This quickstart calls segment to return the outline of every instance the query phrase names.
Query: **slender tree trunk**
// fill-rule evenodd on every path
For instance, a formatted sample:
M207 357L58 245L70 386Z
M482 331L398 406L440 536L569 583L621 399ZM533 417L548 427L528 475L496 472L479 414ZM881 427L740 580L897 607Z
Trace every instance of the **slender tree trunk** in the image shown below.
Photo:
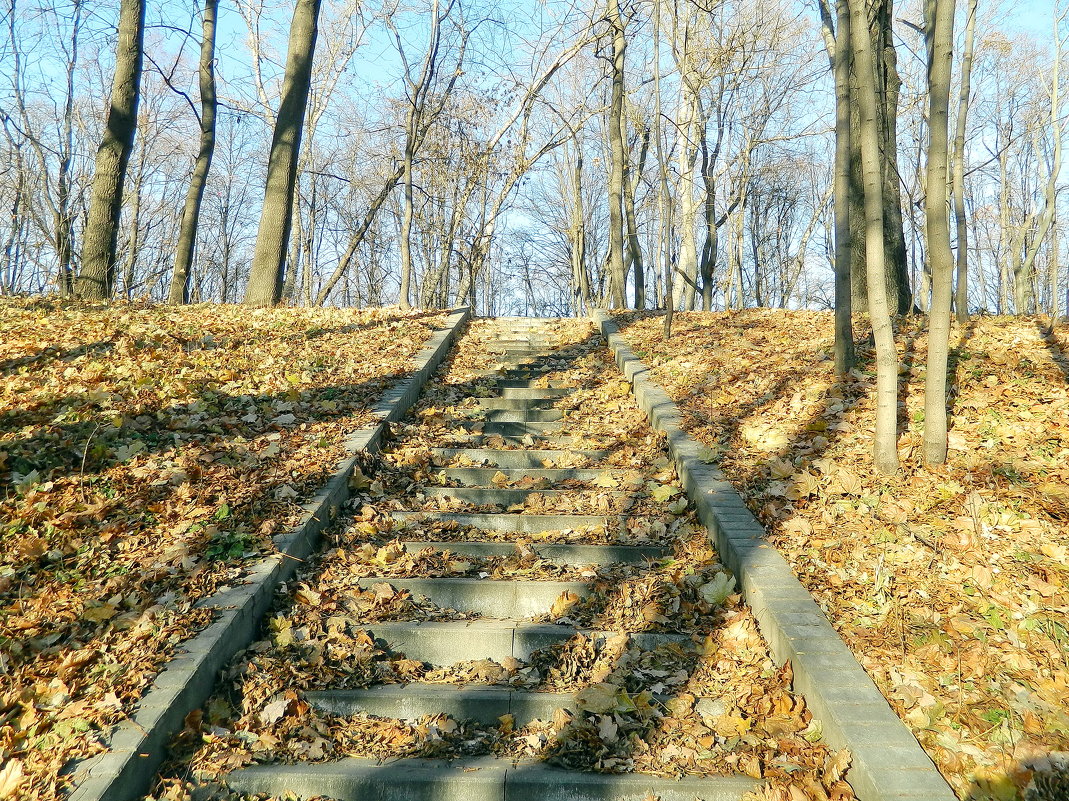
M829 40L831 65L835 86L835 153L833 186L834 222L834 307L835 311L834 362L837 375L844 376L853 368L855 361L852 321L850 220L851 196L862 192L863 188L853 186L850 163L851 143L850 70L851 58L850 13L848 0L836 0L835 11L834 39ZM826 29L832 29L830 8L822 1L821 10Z
M861 157L864 182L865 240L868 267L867 278L868 300L877 357L877 406L874 445L874 463L878 471L885 474L895 473L899 466L897 450L897 422L898 358L890 316L890 307L886 283L886 255L884 239L884 206L875 69L865 0L849 0L851 19L851 37L856 75Z
M624 191L624 208L627 230L627 252L629 265L634 268L635 300L634 308L644 310L646 303L645 276L643 258L639 238L635 204L635 193L644 168L649 146L650 131L647 126L643 131L642 143L635 176L630 176L630 160L625 153L625 171L623 183ZM621 131L621 137L625 136L626 131Z
M965 141L968 111L971 97L971 77L975 38L977 0L970 0L967 15L953 150L953 201L955 217L957 242L956 263L956 279L954 305L957 322L964 323L968 318L968 231L964 184L965 164Z
M128 193L130 200L127 218L124 222L129 234L123 278L122 288L128 299L132 299L134 275L140 248L140 235L142 190L147 152L145 137L139 139L138 150L138 156L133 178L132 192ZM147 120L142 119L139 124L147 127Z
M952 73L954 0L924 0L925 36L928 59L928 109L929 127L925 198L926 226L933 287L929 316L925 393L924 458L929 465L944 464L947 454L947 417L946 392L954 263L951 247L947 204L948 166L949 102Z
M282 97L271 144L264 201L245 301L248 305L265 306L277 304L281 298L292 219L298 159L311 80L312 64L318 29L318 22L321 0L297 0L292 19Z
M1051 226L1057 202L1057 182L1061 171L1062 150L1060 115L1060 65L1061 57L1059 19L1057 11L1054 16L1054 30L1055 52L1052 61L1050 126L1053 143L1053 162L1046 184L1044 194L1044 206L1039 218L1037 229L1019 269L1015 274L1015 304L1017 314L1026 314L1029 310L1029 296L1033 294L1030 285L1034 274L1036 258L1044 240Z
M187 304L190 298L189 285L198 229L200 209L214 153L217 104L214 64L216 22L219 0L205 0L199 68L200 116L200 144L184 204L168 301L172 304Z
M684 281L678 286L676 302L684 309L693 310L695 305L698 268L695 223L697 208L695 193L694 168L697 149L693 146L696 111L696 98L687 80L683 78L681 82L680 112L678 148L679 188L679 268Z
M908 277L897 150L897 113L900 82L891 29L893 15L892 0L878 0L871 6L872 12L866 19L870 48L874 50L874 86L877 97L877 120L884 208L885 278L888 294L892 301L892 312L908 313L911 307L912 295ZM853 306L863 309L867 302L867 262L865 246L865 213L860 193L855 193L850 215L853 241L852 277ZM859 121L854 119L852 123L852 148L851 160L854 186L863 185ZM854 64L853 93L857 94L860 78Z
M115 71L105 130L97 155L90 206L84 233L82 265L77 284L77 292L80 297L92 300L111 299L115 286L117 237L123 202L123 190L127 167L133 147L136 130L143 51L145 0L121 0Z
M624 68L627 42L623 19L619 6L619 0L608 0L608 19L612 29L613 51L611 77L611 99L608 126L608 136L610 152L609 196L609 263L611 303L614 308L623 308L626 304L625 292L627 277L624 259L624 247L623 243L624 225L622 205L624 192L624 144L622 134L624 119L623 113L625 82Z

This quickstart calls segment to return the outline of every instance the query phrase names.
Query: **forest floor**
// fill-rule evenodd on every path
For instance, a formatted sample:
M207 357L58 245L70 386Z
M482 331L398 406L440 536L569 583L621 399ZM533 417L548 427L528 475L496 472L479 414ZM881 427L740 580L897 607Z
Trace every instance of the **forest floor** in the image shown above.
M343 456L342 436L373 421L368 411L384 389L412 370L411 359L445 318L439 313L403 313L397 310L263 310L213 305L176 308L119 303L100 307L39 299L0 301L0 749L0 798L54 799L63 792L62 766L102 750L101 734L126 716L178 645L207 624L210 613L194 604L242 575L245 566L273 549L271 535L291 527L301 516L300 502L324 484Z
M950 455L945 466L927 468L921 461L926 335L922 320L900 320L896 331L902 361L899 451L903 469L893 478L874 471L871 454L875 382L872 348L861 346L859 367L845 380L837 382L832 365L832 316L824 313L755 310L738 313L678 313L670 341L662 340L663 317L634 314L618 316L625 337L684 412L688 431L700 439L769 531L771 537L902 719L908 724L961 798L1011 801L1056 752L1069 751L1069 336L1064 328L1049 335L1038 318L977 318L952 333Z

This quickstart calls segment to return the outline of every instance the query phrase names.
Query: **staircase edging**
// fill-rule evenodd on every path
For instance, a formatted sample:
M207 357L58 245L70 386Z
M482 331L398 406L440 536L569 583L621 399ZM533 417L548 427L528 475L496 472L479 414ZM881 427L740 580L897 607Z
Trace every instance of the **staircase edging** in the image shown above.
M684 430L682 413L666 393L650 376L648 367L633 353L608 311L595 309L590 317L606 339L616 361L653 428L665 434L669 451L684 487L723 561L735 575L777 663L792 662L795 690L804 696L812 712L822 723L824 738L833 748L850 748L853 757L847 778L860 801L953 801L957 797L905 724L898 717L807 590L802 585L782 555L766 542L764 527L752 516L742 498L715 467L701 460L701 445Z
M274 537L277 552L251 565L243 585L216 593L200 605L218 611L213 623L179 647L180 653L167 662L139 703L136 713L119 723L109 738L109 750L75 765L68 773L72 778L71 801L130 801L144 795L171 739L182 727L187 714L205 702L219 672L236 653L253 641L277 587L292 576L300 562L316 549L322 530L334 519L349 496L349 481L363 454L378 451L386 424L400 419L416 401L421 390L443 359L471 313L465 306L448 314L444 328L438 330L413 358L414 372L388 389L371 410L380 422L352 432L343 442L350 455L343 460L327 484L302 507L306 509L301 522L294 529Z

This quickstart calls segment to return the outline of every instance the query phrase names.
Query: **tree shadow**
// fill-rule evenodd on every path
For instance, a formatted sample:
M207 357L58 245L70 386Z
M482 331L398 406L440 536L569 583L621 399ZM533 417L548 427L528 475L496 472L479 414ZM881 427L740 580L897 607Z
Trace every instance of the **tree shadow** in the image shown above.
M35 353L20 357L0 360L0 374L7 375L14 373L25 367L40 368L52 362L61 361L70 362L85 355L104 355L111 352L115 346L115 341L122 332L117 332L112 339L85 344L72 348L64 349L52 347L46 347Z

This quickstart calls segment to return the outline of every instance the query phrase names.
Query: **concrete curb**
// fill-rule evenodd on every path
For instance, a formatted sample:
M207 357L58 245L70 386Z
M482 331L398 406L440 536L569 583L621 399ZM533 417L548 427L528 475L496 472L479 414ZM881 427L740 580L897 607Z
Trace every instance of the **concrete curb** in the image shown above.
M275 537L277 552L252 566L243 585L219 592L201 605L218 611L214 622L180 647L180 653L166 664L140 702L136 712L117 726L109 740L109 750L75 766L71 772L73 787L70 801L131 801L147 792L153 774L164 758L168 742L181 728L187 714L201 705L212 690L217 675L232 657L255 638L261 618L269 608L275 589L292 575L301 561L316 549L321 532L336 516L349 495L349 480L363 453L378 451L386 424L400 419L416 400L424 385L448 352L455 337L471 313L463 307L449 314L444 327L432 335L423 349L412 358L417 370L387 390L371 411L380 422L352 433L343 441L350 456L343 460L329 482L306 504L302 522L294 529Z
M834 748L850 748L853 758L847 778L860 801L953 801L956 796L907 727L902 723L782 556L766 542L764 528L748 510L742 498L716 468L700 459L700 444L684 431L682 414L666 393L650 378L648 369L634 354L613 319L604 310L594 310L592 317L614 353L615 361L632 386L633 393L655 429L666 434L669 450L683 485L724 562L736 574L741 588L778 663L792 661L795 690L803 694L815 717L821 721L825 740Z

